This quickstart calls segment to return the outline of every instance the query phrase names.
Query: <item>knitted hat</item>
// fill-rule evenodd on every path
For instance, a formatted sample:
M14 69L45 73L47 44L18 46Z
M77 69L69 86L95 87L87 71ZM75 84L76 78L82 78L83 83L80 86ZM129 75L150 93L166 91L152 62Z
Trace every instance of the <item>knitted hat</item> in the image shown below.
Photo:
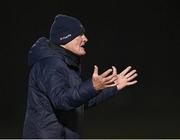
M85 31L85 30L83 26L79 20L73 17L65 15L59 14L55 17L55 18L50 30L50 38L51 42L57 45L63 45L69 42L75 38L76 37L84 33Z

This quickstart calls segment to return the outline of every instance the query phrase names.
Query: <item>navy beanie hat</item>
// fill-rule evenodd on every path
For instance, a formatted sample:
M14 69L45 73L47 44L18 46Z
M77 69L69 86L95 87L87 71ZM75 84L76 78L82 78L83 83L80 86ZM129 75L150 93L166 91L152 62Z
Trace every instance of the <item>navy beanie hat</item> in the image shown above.
M83 26L79 20L73 17L65 15L59 14L55 17L55 18L50 30L50 41L53 43L57 45L63 45L69 42L75 38L76 37L84 33L85 31L84 27Z

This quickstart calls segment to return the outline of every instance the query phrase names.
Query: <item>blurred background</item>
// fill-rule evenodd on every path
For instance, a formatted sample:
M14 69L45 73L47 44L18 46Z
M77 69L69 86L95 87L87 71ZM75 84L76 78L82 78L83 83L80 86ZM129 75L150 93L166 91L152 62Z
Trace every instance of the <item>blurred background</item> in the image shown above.
M86 1L78 0L74 1L66 0L50 0L42 1L38 0L32 1L33 0L20 2L16 1L8 2L5 12L5 19L1 22L9 27L3 26L5 31L2 35L7 39L4 39L1 49L1 72L0 105L0 138L21 138L26 104L28 76L29 69L27 63L27 58L28 50L38 38L44 36L49 38L49 30L56 14L65 14L79 18L86 29L86 35L89 40L86 47L87 54L84 58L82 64L83 70L82 77L83 81L92 75L94 64L98 65L101 72L114 65L120 72L130 65L138 71L138 84L120 91L116 96L86 111L83 132L83 138L180 138L180 80L180 2L177 0L132 0L120 1L116 0L110 1Z

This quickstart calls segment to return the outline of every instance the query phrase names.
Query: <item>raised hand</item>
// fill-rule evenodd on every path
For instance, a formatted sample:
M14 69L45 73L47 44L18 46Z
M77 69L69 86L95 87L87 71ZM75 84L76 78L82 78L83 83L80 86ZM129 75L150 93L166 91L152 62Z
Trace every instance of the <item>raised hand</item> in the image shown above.
M134 70L130 71L131 67L130 65L129 67L128 67L119 74L117 75L118 79L114 82L117 84L117 89L120 90L126 87L126 86L133 85L137 83L137 80L134 80L135 76L136 78L138 74L137 75L136 70Z
M118 79L117 75L117 71L115 67L113 66L112 65L112 69L109 69L105 71L105 72L100 75L98 73L98 68L95 64L94 69L94 71L92 76L92 80L94 88L97 90L101 90L108 87L116 86L115 80L116 81ZM109 74L112 72L112 73L110 76Z

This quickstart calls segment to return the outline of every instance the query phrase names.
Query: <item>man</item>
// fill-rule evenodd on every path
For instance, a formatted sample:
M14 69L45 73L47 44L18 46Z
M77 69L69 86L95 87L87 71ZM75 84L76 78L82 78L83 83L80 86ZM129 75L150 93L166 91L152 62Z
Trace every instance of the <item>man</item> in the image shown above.
M136 70L130 71L131 67L127 67L124 71L119 74L114 66L101 74L98 73L98 67L94 65L94 71L91 78L82 82L80 76L81 71L80 62L81 57L87 53L83 47L88 40L84 34L85 30L80 21L76 18L65 15L58 14L55 18L50 31L50 39L43 37L37 40L37 41L32 47L29 52L29 65L31 66L31 70L29 76L27 108L24 125L23 138L80 138L79 123L82 118L84 107L91 107L113 96L120 90L127 86L135 84L137 81L133 80L137 75Z

